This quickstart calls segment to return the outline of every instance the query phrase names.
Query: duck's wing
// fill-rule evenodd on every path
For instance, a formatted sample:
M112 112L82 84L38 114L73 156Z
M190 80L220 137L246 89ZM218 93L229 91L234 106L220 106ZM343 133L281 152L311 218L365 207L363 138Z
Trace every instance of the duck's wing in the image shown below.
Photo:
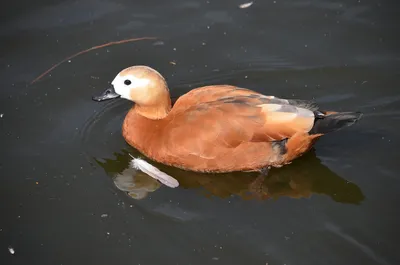
M308 132L312 127L314 123L314 112L308 109L289 104L288 101L281 102L281 99L248 92L246 95L226 96L220 97L216 100L189 106L180 110L173 110L170 114L168 122L165 126L162 140L164 146L176 150L182 150L182 153L190 153L199 155L205 157L209 156L212 157L215 151L219 152L225 148L234 148L244 143L255 142L269 142L278 141L289 138L297 132Z
M174 111L183 111L195 105L207 102L211 102L232 97L247 97L257 99L259 104L266 103L271 103L285 105L291 105L317 111L318 107L314 101L310 100L290 99L286 99L278 98L274 96L267 96L251 90L245 88L241 88L236 86L226 85L212 85L197 88L192 90L178 98L174 103Z

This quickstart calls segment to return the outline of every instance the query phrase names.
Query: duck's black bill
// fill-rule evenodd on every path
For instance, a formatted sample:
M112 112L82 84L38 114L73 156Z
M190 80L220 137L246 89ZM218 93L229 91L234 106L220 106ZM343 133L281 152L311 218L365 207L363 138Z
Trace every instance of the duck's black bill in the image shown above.
M93 95L92 100L100 102L101 101L103 101L120 97L120 95L116 93L113 87L107 89L100 95L98 96L94 96Z

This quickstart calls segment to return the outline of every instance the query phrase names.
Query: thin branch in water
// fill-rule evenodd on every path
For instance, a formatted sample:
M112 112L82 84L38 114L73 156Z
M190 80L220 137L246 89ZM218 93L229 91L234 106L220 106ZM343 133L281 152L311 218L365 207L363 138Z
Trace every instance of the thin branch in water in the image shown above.
M54 65L31 82L31 84L32 84L38 81L44 76L63 63L77 56L88 52L93 50L102 48L114 45L143 40L153 40L157 38L155 37L142 37L140 38L134 38L117 41L110 42L100 45L91 47L91 48L81 51L70 56L66 58L58 63Z

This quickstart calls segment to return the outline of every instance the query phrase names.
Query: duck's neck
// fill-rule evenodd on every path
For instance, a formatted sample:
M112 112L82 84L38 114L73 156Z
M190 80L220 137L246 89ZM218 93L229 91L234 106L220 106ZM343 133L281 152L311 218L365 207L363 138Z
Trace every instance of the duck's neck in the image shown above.
M162 119L158 119L158 120L146 118L141 114L139 114L137 110L137 106L130 109L125 118L122 128L122 132L123 136L128 143L144 154L148 154L153 145L156 144L160 134L159 131L161 128L161 124L166 120Z
M171 110L171 100L169 94L165 97L156 102L158 103L157 104L151 105L144 105L136 104L134 107L135 112L140 115L146 118L153 120L159 120L165 118Z

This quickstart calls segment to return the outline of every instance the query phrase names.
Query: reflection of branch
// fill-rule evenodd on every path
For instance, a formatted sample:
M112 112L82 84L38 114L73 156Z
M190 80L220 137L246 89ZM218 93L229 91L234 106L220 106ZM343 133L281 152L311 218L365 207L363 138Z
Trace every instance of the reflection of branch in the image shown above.
M155 37L143 37L139 38L134 38L117 41L110 42L100 45L92 47L83 51L81 51L77 53L66 58L60 62L54 65L49 69L32 81L31 84L35 83L36 82L55 68L64 62L73 58L77 56L96 49L103 48L109 46L120 44L137 41L143 40L147 40L156 39Z

